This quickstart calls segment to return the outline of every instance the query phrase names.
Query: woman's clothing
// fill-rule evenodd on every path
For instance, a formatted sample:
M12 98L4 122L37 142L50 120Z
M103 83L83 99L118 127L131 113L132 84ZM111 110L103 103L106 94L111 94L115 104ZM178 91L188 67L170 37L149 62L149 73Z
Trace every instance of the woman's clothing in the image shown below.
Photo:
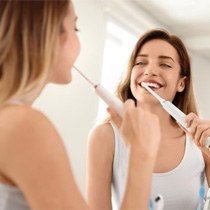
M24 196L21 191L17 188L15 187L11 187L7 185L3 184L0 184L0 210L26 210L30 209L28 204Z
M162 195L164 199L164 210L190 210L197 209L199 198L199 191L204 182L204 171L205 165L202 153L188 136L186 136L185 148L185 152L182 160L178 166L172 170L168 172L164 173L153 173L152 179L151 200L155 201L154 200L158 194ZM118 132L116 128L111 124L114 131L115 141L115 151L113 165L112 193L112 198L113 206L119 209L119 205L122 200L125 187L128 161L128 153L123 141L120 137Z

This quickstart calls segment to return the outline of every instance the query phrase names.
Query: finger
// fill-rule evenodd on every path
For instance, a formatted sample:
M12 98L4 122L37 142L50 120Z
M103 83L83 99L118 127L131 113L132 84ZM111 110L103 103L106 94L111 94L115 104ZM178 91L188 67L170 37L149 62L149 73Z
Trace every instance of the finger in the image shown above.
M203 153L205 153L205 155L207 155L210 159L210 148L202 147L200 148Z
M191 126L192 122L194 119L195 118L198 116L196 114L191 112L192 113L190 113L186 116L185 121L186 127L190 127Z
M124 107L124 112L123 119L125 120L129 120L127 119L132 118L133 114L133 110L134 112L136 108L134 100L130 99L129 98L126 102L125 100Z
M117 127L119 129L121 125L122 119L121 118L115 110L116 109L114 109L110 107L108 107L107 110L110 115L111 119Z
M135 105L135 101L131 99L129 99L125 101L124 106L125 109L132 109L136 107Z
M210 128L209 127L204 131L203 132L201 136L200 141L201 146L205 147L205 144L207 139L210 135Z
M194 137L195 134L199 123L200 121L200 119L196 116L191 122L191 124L189 128L190 130L191 135Z
M200 143L201 143L201 139L203 132L204 132L209 129L209 125L206 125L202 123L203 124L198 125L196 131L195 135L194 136L195 140L199 142Z

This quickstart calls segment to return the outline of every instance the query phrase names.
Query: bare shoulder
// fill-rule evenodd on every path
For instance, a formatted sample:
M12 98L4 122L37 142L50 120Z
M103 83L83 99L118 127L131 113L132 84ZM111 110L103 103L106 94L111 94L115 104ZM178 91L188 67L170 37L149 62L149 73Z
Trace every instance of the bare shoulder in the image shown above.
M5 108L0 110L0 131L1 141L0 143L14 143L18 141L18 143L25 141L24 143L32 143L34 139L35 142L39 141L42 141L42 139L46 139L46 140L53 137L57 138L59 136L54 126L50 120L41 112L31 107L23 105L19 106L13 106Z
M106 123L103 123L94 127L90 133L90 138L91 140L98 139L98 141L103 141L103 139L112 139L113 141L114 137L114 132L112 127L110 123L108 122L104 122Z
M21 139L18 141L30 140L31 142L34 138L37 142L37 140L45 136L49 136L52 134L57 135L56 129L55 129L53 125L50 121L44 114L37 110L28 106L27 106L21 105L23 106L13 106L5 108L2 110L1 108L0 115L0 121L1 139L5 139L7 143L17 141L17 139Z
M109 153L113 154L114 152L114 132L112 127L110 123L106 122L107 123L103 123L95 127L90 133L88 140L88 146L89 150L94 153L103 151L103 154Z
M74 180L68 156L63 143L58 133L48 118L40 112L32 108L23 106L12 106L0 111L0 177L6 177L6 183L16 185L23 192L29 203L32 209L75 209L75 206L79 206L83 209L87 208L85 203L81 196Z
M13 106L5 108L0 110L0 166L3 171L7 171L12 165L15 170L15 163L20 166L24 164L28 166L31 164L35 164L43 158L44 158L45 154L56 153L63 151L63 147L61 139L58 133L53 125L50 121L44 114L37 110L27 106L21 105L23 106Z

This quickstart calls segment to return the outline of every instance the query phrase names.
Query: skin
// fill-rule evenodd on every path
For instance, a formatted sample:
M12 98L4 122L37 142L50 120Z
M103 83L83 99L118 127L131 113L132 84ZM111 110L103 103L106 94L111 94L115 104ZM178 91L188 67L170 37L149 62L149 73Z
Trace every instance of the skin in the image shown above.
M11 187L18 187L23 193L31 208L32 209L92 209L92 204L88 205L80 193L74 178L68 156L59 134L49 119L40 112L31 107L34 99L28 98L21 98L21 104L5 104L0 107L0 184L8 185ZM119 129L126 140L130 152L129 171L126 190L126 194L120 209L148 209L151 178L153 170L160 139L158 132L160 129L158 120L156 116L141 109L136 107L133 101L127 101L124 107L124 116L122 120L110 106L109 110L111 117ZM71 82L71 70L80 50L80 46L78 38L76 34L76 16L71 2L69 9L69 14L65 17L64 24L64 33L60 35L57 49L55 54L56 56L49 82L65 84ZM136 122L141 121L142 114L149 120L145 124ZM150 132L142 132L140 131L154 129L157 136L155 136ZM155 141L156 145L150 152L150 144L154 144ZM145 144L144 139L148 139L149 144ZM152 120L149 127L146 125ZM139 174L143 178L139 179ZM129 130L126 128L130 126ZM138 145L144 145L143 147Z
M183 91L185 87L185 77L180 77L180 68L178 55L175 49L168 42L157 39L148 42L144 44L137 56L134 66L131 73L130 85L133 96L137 99L137 106L142 108L143 110L155 115L160 120L160 132L161 138L160 145L153 172L156 173L162 173L167 172L177 167L181 161L184 155L185 143L185 132L172 121L170 116L162 107L158 101L145 89L139 84L142 82L152 82L158 84L159 88L153 88L154 91L162 97L170 101L172 101L177 92ZM87 189L88 201L93 204L93 207L100 209L111 209L111 192L112 172L114 152L114 133L109 123L105 123L96 127L90 135L88 145L88 158L87 162L88 170L87 182L88 184ZM189 134L197 144L202 145L205 137L210 135L210 122L201 120L196 115L191 113L186 118L186 124L191 128L191 132ZM206 173L208 184L210 184L210 173L209 169L210 165L210 159L206 156L210 155L210 151L202 147L202 151L205 150L204 158L206 167ZM141 119L146 119L143 115Z
M72 67L76 60L80 52L80 44L79 39L76 32L78 31L76 24L77 18L77 17L73 8L67 13L67 15L63 21L64 31L60 36L55 58L56 57L53 71L49 82L63 84L71 82L72 78Z

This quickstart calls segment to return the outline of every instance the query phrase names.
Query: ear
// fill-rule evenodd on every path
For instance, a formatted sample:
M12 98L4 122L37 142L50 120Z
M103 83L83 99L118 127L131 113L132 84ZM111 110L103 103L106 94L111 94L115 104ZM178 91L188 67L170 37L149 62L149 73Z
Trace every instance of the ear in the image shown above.
M178 82L177 85L177 92L182 92L185 88L185 84L186 76L182 77L181 77Z

